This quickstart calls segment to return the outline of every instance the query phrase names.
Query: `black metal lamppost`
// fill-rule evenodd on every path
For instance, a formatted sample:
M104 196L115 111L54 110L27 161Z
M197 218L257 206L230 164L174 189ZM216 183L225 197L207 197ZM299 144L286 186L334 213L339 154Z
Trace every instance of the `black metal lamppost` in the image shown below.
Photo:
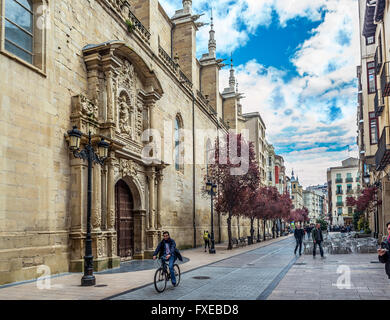
M93 162L103 165L108 155L109 143L102 138L98 145L98 154L96 154L91 142L91 133L89 130L88 139L88 143L83 150L79 151L82 134L82 132L78 130L74 125L73 129L68 131L69 138L69 147L75 157L88 161L88 181L87 204L87 233L85 243L84 270L84 274L81 280L81 286L92 286L96 284L96 280L93 274L92 238L91 237L91 212L92 190L92 166Z
M213 197L216 195L217 191L217 185L212 183L210 180L206 183L206 190L211 197L211 246L209 250L210 255L211 254L215 254L216 253L215 246L214 232L213 213Z

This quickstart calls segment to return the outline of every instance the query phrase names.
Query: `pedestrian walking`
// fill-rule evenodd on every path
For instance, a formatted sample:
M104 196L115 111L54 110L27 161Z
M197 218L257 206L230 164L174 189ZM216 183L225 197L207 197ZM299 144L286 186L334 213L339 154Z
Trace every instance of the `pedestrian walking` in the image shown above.
M387 239L381 243L381 247L382 248L378 249L378 258L381 263L385 263L385 270L387 275L390 281L390 259L389 255L390 245L390 222L389 222L386 224L388 235Z
M320 225L321 224L317 223L315 228L312 231L312 237L314 245L313 246L313 258L315 258L316 254L316 249L317 245L319 246L320 250L321 258L325 258L322 246L323 238L322 229L321 231Z
M294 236L296 240L296 246L294 252L295 256L298 248L299 245L299 255L301 255L302 247L302 243L304 236L304 231L298 223L294 232Z
M207 252L207 248L206 250L207 246L210 250L210 235L208 231L204 231L203 236L204 241L205 245L205 252Z
M306 232L308 240L310 239L311 230L310 225L307 225L306 228Z

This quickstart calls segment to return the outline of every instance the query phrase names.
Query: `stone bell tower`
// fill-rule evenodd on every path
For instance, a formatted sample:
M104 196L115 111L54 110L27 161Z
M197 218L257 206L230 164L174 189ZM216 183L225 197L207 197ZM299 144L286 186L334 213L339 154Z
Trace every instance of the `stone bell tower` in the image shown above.
M183 0L183 8L177 11L171 20L174 25L173 30L173 53L179 57L179 64L181 69L185 75L192 83L196 83L196 67L197 69L196 60L196 31L198 30L198 26L195 21L199 18L199 15L192 16L192 0Z

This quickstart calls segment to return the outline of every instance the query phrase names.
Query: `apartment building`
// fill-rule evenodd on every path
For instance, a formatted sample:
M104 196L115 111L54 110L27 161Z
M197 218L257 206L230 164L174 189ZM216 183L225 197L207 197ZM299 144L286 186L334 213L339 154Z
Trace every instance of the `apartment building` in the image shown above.
M357 142L359 147L359 173L367 182L364 186L377 186L377 196L381 203L369 213L370 221L370 228L374 231L375 235L380 237L387 234L385 223L390 220L390 181L389 176L390 166L390 137L389 108L390 84L390 39L389 35L390 29L390 2L383 0L359 0L360 41L361 63L357 68L358 84L358 108L357 112L358 132Z
M352 157L342 161L342 166L328 168L327 172L329 199L329 209L332 214L332 225L348 225L352 223L353 211L353 207L347 206L346 199L350 196L355 198L360 194L361 186L359 170L359 159L353 158Z

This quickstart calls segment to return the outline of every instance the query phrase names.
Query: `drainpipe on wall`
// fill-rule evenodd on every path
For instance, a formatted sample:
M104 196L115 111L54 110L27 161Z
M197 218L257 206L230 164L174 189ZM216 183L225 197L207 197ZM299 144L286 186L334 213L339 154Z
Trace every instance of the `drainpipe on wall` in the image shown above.
M193 222L194 240L193 247L196 248L196 201L195 190L196 184L195 177L196 179L195 154L195 97L193 91L192 94L192 129L193 149Z

